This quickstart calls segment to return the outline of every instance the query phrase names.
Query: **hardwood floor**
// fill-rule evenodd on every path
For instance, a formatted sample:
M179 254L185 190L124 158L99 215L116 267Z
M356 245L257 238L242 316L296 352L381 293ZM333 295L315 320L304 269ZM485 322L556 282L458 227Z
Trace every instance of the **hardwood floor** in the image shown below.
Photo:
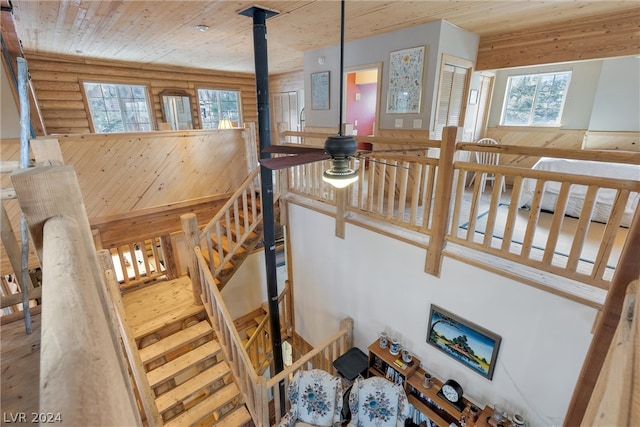
M36 313L32 318L32 334L26 335L24 321L20 320L1 325L1 353L0 357L1 373L1 395L0 406L4 415L23 413L28 415L39 410L39 390L41 315Z

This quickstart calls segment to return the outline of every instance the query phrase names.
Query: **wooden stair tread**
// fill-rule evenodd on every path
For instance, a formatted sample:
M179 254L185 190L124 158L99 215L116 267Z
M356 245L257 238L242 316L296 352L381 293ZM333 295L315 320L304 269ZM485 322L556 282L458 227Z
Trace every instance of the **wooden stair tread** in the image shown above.
M203 311L204 307L200 305L191 304L187 306L178 307L173 311L156 317L150 316L149 321L139 326L133 330L134 339L136 340L160 330L173 323L195 316Z
M239 390L235 383L230 383L230 384L217 391L198 404L165 423L165 426L173 426L178 427L189 426L197 423L214 412L215 410L220 408L239 395Z
M195 325L179 331L153 344L139 350L140 356L144 364L163 356L179 348L208 334L214 332L207 321L202 321Z
M240 427L251 421L251 416L248 411L245 405L237 408L230 413L225 415L222 419L218 420L212 427Z
M214 247L212 251L213 256L216 265L219 265L221 261L220 258L219 252L218 252L214 241ZM224 266L222 271L231 271L234 269L234 265L232 261L227 261ZM207 248L203 248L202 254L208 265L210 263L209 254L209 252L205 249Z
M212 235L212 239L213 245L216 249L221 243L224 254L228 254L230 252L230 248L238 242L233 241L231 245L230 244L229 240L226 235L221 236L221 240L220 242L215 239L215 236ZM233 255L242 255L247 252L243 244L238 247Z
M220 345L215 341L210 341L193 350L147 373L150 385L153 388L160 384L185 371L191 367L211 357L215 356L220 350Z
M227 363L223 361L213 366L165 393L160 396L156 399L156 403L158 410L161 414L188 398L199 391L204 389L225 376L230 373L230 369Z

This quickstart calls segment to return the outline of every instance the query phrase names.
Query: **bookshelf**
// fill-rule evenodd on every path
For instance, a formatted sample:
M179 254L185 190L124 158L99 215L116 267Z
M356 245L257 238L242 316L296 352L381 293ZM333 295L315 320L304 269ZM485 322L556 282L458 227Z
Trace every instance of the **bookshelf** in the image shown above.
M368 347L369 359L368 374L385 377L390 380L403 385L409 402L422 416L414 416L406 425L411 426L421 426L428 425L422 420L426 417L439 427L448 427L453 423L460 426L460 419L464 416L467 427L491 427L486 420L491 414L491 408L487 407L481 410L478 421L474 423L469 421L469 407L473 404L463 397L465 405L463 412L437 394L442 386L443 381L432 376L433 386L425 389L422 384L425 372L420 366L420 360L414 357L412 363L403 367L396 365L396 360L401 359L400 355L391 355L388 348L380 348L377 340Z

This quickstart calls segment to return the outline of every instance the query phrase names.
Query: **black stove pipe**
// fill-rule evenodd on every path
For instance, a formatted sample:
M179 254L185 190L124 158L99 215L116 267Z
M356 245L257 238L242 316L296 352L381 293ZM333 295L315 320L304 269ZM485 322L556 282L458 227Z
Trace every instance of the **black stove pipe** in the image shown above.
M265 262L271 337L274 361L274 371L272 377L284 369L280 328L276 266L275 239L275 223L273 205L273 186L272 171L261 165L261 180ZM253 21L254 54L258 115L258 132L260 152L260 158L269 158L271 154L263 152L270 144L270 122L267 39L266 30L266 19L277 14L277 12L254 6L239 13L242 15L252 17ZM281 415L285 414L284 381L279 383L281 408Z

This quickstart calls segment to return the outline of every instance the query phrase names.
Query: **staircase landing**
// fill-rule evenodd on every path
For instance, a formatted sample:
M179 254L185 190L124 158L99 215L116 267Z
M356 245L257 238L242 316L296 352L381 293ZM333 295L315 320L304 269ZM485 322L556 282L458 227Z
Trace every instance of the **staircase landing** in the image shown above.
M195 316L203 310L203 306L194 304L189 276L184 276L177 279L160 282L144 288L123 295L123 301L129 324L136 340L152 333L159 331L180 319Z

